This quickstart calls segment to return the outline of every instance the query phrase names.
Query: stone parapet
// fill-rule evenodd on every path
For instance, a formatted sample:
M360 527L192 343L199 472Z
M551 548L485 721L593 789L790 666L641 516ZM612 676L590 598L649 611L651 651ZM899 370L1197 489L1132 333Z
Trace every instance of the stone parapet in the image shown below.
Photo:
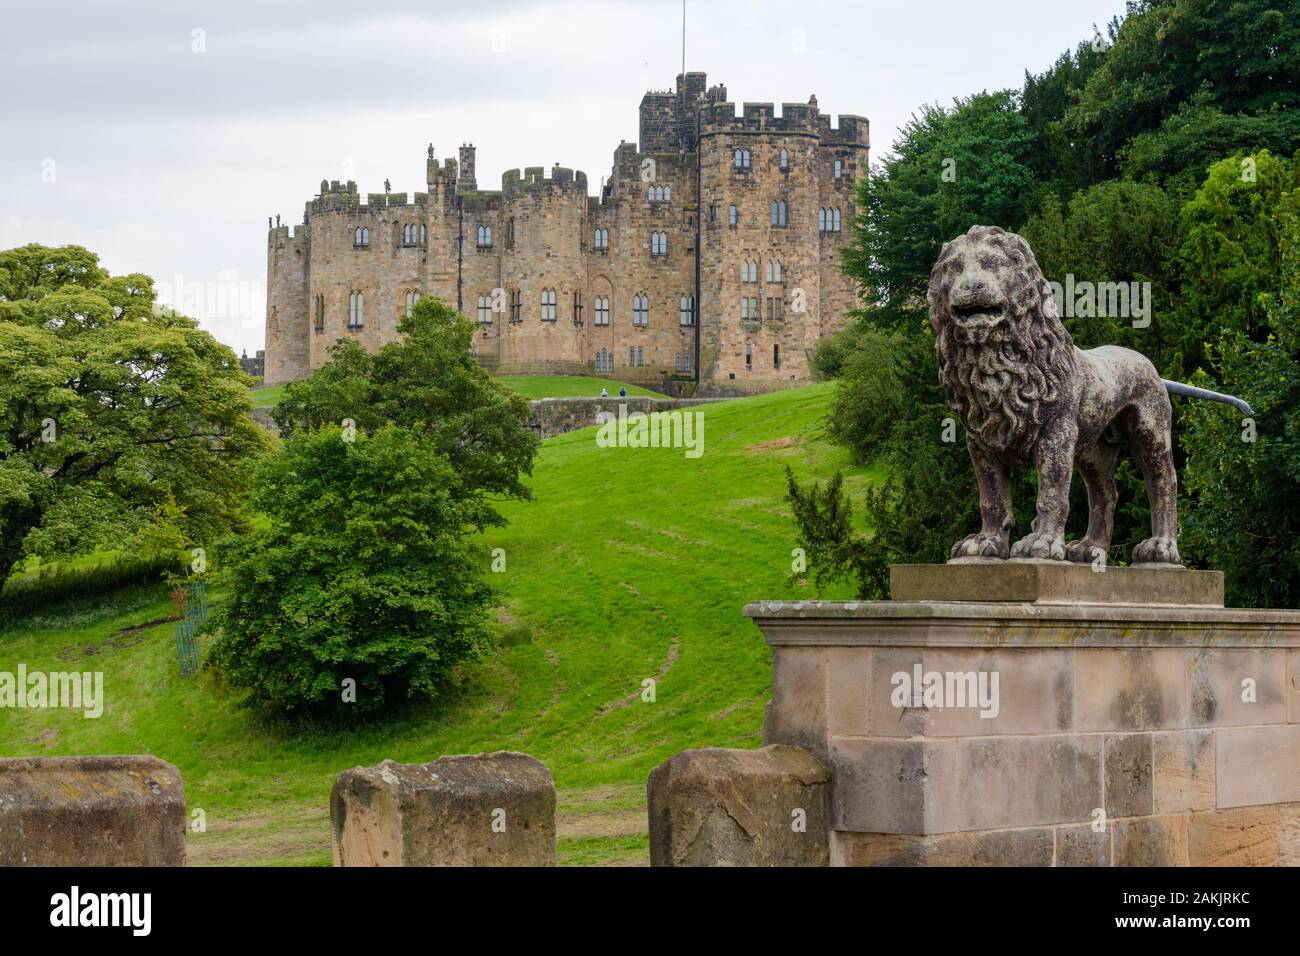
M1044 568L1007 563L989 567L896 568L894 595L951 593L1005 600L900 600L876 602L763 602L745 607L773 649L773 692L765 717L763 743L798 745L826 762L832 772L831 863L1193 865L1212 862L1297 862L1297 809L1300 804L1300 611L1222 608L1222 581L1214 573L1111 568L1100 574L1085 566Z

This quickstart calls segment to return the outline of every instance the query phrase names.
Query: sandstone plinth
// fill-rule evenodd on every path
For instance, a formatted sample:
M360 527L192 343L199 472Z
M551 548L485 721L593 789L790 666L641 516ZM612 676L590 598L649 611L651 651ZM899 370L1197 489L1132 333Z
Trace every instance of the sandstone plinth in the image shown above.
M718 749L687 750L656 767L647 784L652 866L824 866L828 863L829 775L821 762L796 747L777 745L754 751Z
M1223 608L1221 578L1211 572L1006 563L893 568L894 600L877 602L764 602L746 607L773 649L773 692L765 715L764 743L799 745L825 762L831 771L831 864L1140 865L1270 864L1296 858L1300 788L1300 611ZM945 589L963 600L939 599Z
M182 866L185 862L186 808L181 776L174 766L151 756L91 756L0 759L0 866Z
M556 860L555 787L548 769L539 761L521 753L499 752L466 756L448 756L427 764L399 764L387 759L376 766L345 771L337 776L331 799L334 863L341 866L554 866Z

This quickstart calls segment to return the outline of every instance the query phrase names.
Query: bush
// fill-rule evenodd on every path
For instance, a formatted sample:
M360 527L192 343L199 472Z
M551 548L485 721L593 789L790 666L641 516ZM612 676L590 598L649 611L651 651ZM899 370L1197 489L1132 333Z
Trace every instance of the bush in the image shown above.
M452 465L434 449L432 439L391 424L348 442L339 426L297 431L258 471L254 503L270 520L268 527L218 546L215 563L228 596L213 615L208 627L219 635L207 658L233 687L250 691L245 704L264 714L293 718L368 714L411 697L433 698L453 679L455 666L478 656L491 645L485 615L492 593L483 580L481 561L464 539L474 506L452 497ZM355 701L344 700L345 680L355 681Z

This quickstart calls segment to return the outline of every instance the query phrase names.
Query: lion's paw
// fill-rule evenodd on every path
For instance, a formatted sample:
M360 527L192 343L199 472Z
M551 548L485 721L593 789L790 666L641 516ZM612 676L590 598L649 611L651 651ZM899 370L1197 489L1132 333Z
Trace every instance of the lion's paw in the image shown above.
M1146 539L1135 547L1132 554L1132 564L1160 563L1167 564L1181 564L1176 538L1156 536Z
M1085 537L1067 544L1065 548L1065 558L1069 561L1079 563L1091 564L1095 562L1099 554L1104 556L1107 549L1103 547L1099 543Z
M1008 545L1002 535L977 532L962 539L954 544L951 551L951 557L955 558L966 557L983 557L1004 559L1008 557Z
M1037 558L1055 560L1064 560L1066 555L1063 536L1046 532L1034 532L1017 541L1011 549L1011 556L1021 558Z

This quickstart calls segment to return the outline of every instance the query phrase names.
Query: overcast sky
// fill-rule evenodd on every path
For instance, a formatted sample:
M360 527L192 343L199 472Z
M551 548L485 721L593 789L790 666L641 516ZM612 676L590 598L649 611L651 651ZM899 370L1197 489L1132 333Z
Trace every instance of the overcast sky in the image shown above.
M354 0L223 0L213 3L172 0L1 0L0 13L0 250L29 242L87 245L112 272L152 274L171 303L197 318L221 341L250 353L263 344L267 215L296 225L322 179L355 179L364 192L423 190L426 145L432 140L440 158L453 157L462 141L476 143L479 186L497 189L504 169L559 163L587 171L592 193L609 172L616 144L638 137L637 106L646 89L670 89L681 66L681 0L601 0L593 2ZM686 66L726 85L732 102L804 102L815 92L823 112L863 114L871 120L872 159L878 159L919 104L1022 84L1025 68L1038 72L1125 8L1122 0L708 0L687 0Z

